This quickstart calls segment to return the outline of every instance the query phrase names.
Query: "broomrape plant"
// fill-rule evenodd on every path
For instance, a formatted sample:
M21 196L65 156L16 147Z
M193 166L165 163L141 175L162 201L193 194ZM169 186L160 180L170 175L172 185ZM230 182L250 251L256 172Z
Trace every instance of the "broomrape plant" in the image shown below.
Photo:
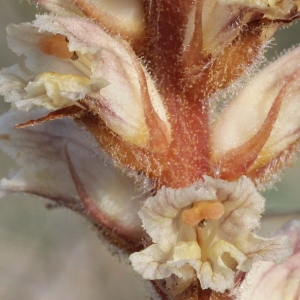
M266 202L259 192L274 183L282 169L294 159L300 137L300 48L295 48L264 68L257 71L268 41L279 27L299 18L299 1L235 0L129 0L35 0L50 13L36 16L34 22L7 26L8 45L15 53L24 57L24 65L3 69L0 73L0 92L13 109L0 118L0 145L3 151L14 158L21 168L14 176L0 180L1 194L25 192L45 197L86 217L109 243L128 257L133 269L152 284L157 299L258 299L272 295L272 299L296 299L300 293L299 221L293 221L274 237L262 238L257 233ZM281 283L274 286L274 280Z

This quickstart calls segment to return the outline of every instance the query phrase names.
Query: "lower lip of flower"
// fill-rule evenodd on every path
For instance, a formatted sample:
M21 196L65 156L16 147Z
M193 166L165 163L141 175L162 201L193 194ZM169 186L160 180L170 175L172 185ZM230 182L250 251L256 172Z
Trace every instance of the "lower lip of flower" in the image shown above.
M201 222L203 220L216 220L222 217L225 211L223 204L221 203L217 200L211 200L207 201L205 200L203 201L195 202L191 208L185 209L182 211L181 216L182 222L190 226L195 226Z

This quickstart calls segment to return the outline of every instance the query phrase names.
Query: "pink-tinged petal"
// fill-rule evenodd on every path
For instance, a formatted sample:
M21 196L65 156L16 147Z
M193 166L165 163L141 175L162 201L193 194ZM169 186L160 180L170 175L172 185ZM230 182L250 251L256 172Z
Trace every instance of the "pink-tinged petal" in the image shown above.
M1 149L14 159L20 165L20 170L8 179L1 179L0 184L1 193L25 192L42 196L51 199L60 204L83 213L82 204L78 197L78 185L88 191L89 200L84 200L93 202L94 210L98 208L101 219L101 224L112 229L117 228L117 232L124 236L138 238L141 233L141 226L137 212L139 208L141 199L145 196L147 181L139 177L145 185L143 190L137 190L136 185L137 178L127 176L125 172L115 167L113 162L99 148L88 133L78 127L72 120L64 119L44 123L37 126L14 130L13 126L28 119L28 115L33 118L37 117L36 113L28 113L12 112L0 117L0 143ZM90 214L91 203L84 203L88 214L94 219L94 215ZM73 181L75 172L77 177L77 182ZM70 173L70 168L74 171Z
M238 271L247 272L254 261L261 260L270 260L277 263L283 261L291 254L291 250L288 239L284 236L272 238L262 238L255 234L260 224L260 215L264 209L264 199L257 191L251 180L244 176L236 182L228 182L204 176L204 182L199 182L192 186L181 189L174 189L162 187L155 196L147 199L139 212L144 228L154 244L143 250L132 254L129 258L134 269L146 279L153 280L167 278L173 273L184 281L192 279L196 274L203 290L208 288L222 293L227 289L233 288ZM193 218L198 215L197 223L186 222L188 214ZM221 214L218 207L223 207Z
M265 1L225 0L205 0L203 1L195 1L191 7L185 32L184 41L184 47L188 53L193 46L197 44L197 48L201 48L202 56L215 56L218 54L238 36L242 33L243 27L247 24L250 28L252 22L255 27L255 23L261 21L264 17L264 21L270 23L269 27L262 36L262 40L268 40L274 33L280 25L275 23L271 25L271 20L281 19L288 20L294 17L297 13L297 2L288 0L278 2L276 1ZM195 40L196 35L198 40Z
M164 105L152 79L128 43L120 39L115 39L94 23L86 19L70 17L60 17L43 15L38 17L33 24L25 24L9 27L9 44L16 53L26 55L26 66L33 72L42 74L27 82L19 75L13 74L18 86L22 85L26 93L15 93L19 96L13 99L17 107L28 110L34 105L44 106L51 110L74 104L75 100L86 99L91 105L90 109L100 116L108 127L127 142L142 147L150 147L155 151L164 151L169 142L170 136L170 130ZM12 71L9 70L2 74L5 81L9 83ZM11 98L8 88L2 92L7 99ZM77 54L75 60L66 56L73 53ZM61 50L61 46L67 48Z
M248 169L253 165L249 172L256 168L267 166L272 160L296 142L300 137L300 113L299 104L300 90L298 82L300 63L300 48L296 48L276 61L271 64L260 72L245 86L222 113L213 127L212 138L213 160L220 171L227 178L234 178L247 173Z
M51 12L60 15L66 15L70 16L76 14L80 16L86 16L103 26L114 35L121 35L122 37L130 40L139 36L143 33L144 25L143 9L141 0L129 0L125 1L119 0L74 0L34 0L39 4Z
M244 282L242 284L237 293L238 299L248 300L257 299L288 300L295 300L300 299L300 220L293 220L286 225L281 233L281 234L285 234L290 238L294 251L294 252L286 261L276 265L271 262L265 262L259 261L254 264L251 270L247 275Z

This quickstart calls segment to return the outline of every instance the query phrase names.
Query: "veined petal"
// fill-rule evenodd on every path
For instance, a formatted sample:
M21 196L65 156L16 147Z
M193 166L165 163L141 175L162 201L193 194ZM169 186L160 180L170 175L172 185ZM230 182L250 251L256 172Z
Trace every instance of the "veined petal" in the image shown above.
M65 151L67 150L75 169L90 197L105 217L103 225L130 237L138 237L141 233L141 225L137 214L143 194L148 191L136 189L136 179L128 177L121 169L115 167L113 162L99 148L88 133L81 129L71 119L65 119L48 122L32 127L27 127L23 129L14 129L13 125L28 119L28 115L32 118L37 117L37 113L23 113L19 111L15 111L2 116L0 120L0 143L1 149L14 159L20 165L20 169L10 178L0 180L0 189L2 193L25 192L42 196L53 200L59 204L78 211L82 213L82 206L70 173Z
M296 142L300 137L299 126L300 128L299 89L298 71L300 66L300 48L296 48L269 65L255 76L239 93L229 104L221 114L218 120L213 126L212 141L213 159L222 169L222 161L229 161L231 156L233 157L231 164L236 164L240 153L244 165L238 166L245 174L250 167L249 174L259 168L267 167L272 160ZM253 146L251 140L253 144L256 138L255 147ZM221 173L227 171L220 169Z
M130 256L133 268L147 279L153 280L166 278L173 274L184 280L191 280L196 275L200 281L202 289L210 288L218 292L222 292L233 287L237 271L248 271L251 264L257 260L271 260L277 262L281 262L291 253L287 238L283 237L269 239L259 237L254 233L259 226L260 215L264 208L264 198L260 196L251 180L245 177L240 178L237 182L228 182L205 176L203 182L199 182L193 186L176 190L164 187L153 197L149 198L141 209L139 214L142 220L143 226L155 244ZM198 222L190 224L191 218ZM220 210L221 205L225 210ZM190 218L186 217L187 213Z
M35 0L36 2L44 7L51 12L60 15L66 15L70 16L76 14L80 16L86 16L103 26L113 34L120 34L123 38L131 40L133 38L139 37L142 33L144 28L144 22L142 1L138 0L129 0L125 1L119 0L45 0Z
M203 42L203 47L204 53L214 55L221 52L223 48L233 41L239 34L241 30L242 26L248 22L250 18L245 17L246 12L251 12L251 8L247 8L240 5L236 5L233 9L232 4L227 1L219 1L215 0L211 1L207 0L203 2L202 20Z
M227 87L244 74L248 72L257 61L262 58L263 50L267 42L280 26L280 22L272 21L277 18L274 15L266 17L266 10L273 12L277 8L263 7L259 7L245 1L239 1L239 3L231 1L204 0L206 1L193 1L187 20L183 39L182 64L187 84L198 83L200 96L202 91L204 97L209 98L216 92ZM282 22L289 22L290 18L297 18L297 10L293 9L287 16L283 17Z
M29 94L25 98L32 104L37 103L48 108L59 108L69 105L78 100L86 100L94 112L99 115L110 129L122 137L126 141L137 146L146 147L152 143L158 128L164 132L166 142L158 143L161 147L168 142L170 130L167 120L167 115L161 98L150 76L140 62L127 42L120 39L114 39L93 22L81 18L46 16L39 16L33 24L25 24L9 27L9 44L16 53L26 55L26 67L37 74L46 73L34 79L32 83L17 80L19 85L23 85L27 90L31 90L34 95L40 94L40 99L32 99ZM25 94L20 92L18 98L14 100L14 105L18 101L22 102ZM7 101L12 100L6 88L4 92ZM5 81L9 83L9 76L5 70ZM45 92L43 93L39 89L41 82ZM24 102L18 106L24 107Z

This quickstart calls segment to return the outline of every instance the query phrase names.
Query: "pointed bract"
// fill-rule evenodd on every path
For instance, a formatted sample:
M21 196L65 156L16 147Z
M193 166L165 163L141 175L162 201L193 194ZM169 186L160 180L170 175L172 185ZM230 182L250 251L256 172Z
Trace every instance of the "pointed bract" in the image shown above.
M269 65L261 71L241 90L220 115L217 121L213 126L212 137L212 141L213 159L216 165L220 168L220 172L226 172L225 165L232 173L240 158L243 165L239 166L244 175L260 168L267 168L274 158L278 156L284 151L297 142L300 137L299 127L300 128L299 100L300 98L299 81L300 53L300 48L296 48ZM226 165L226 160L228 161L232 159L231 163Z

